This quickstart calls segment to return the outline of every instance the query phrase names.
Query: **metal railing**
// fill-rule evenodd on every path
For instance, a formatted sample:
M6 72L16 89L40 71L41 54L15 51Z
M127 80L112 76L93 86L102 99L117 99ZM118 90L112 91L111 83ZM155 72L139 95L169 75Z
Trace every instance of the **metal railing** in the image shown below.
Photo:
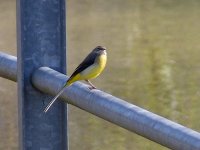
M185 127L181 125L143 109L111 95L99 90L88 90L87 85L80 82L76 82L65 90L61 97L61 99L65 102L73 105L102 118L124 128L140 135L162 145L171 149L178 150L200 150L200 133ZM43 92L48 94L55 95L65 82L67 80L67 76L47 67L41 67L34 72L33 72L31 81L35 88ZM0 76L11 80L16 81L17 63L16 57L11 56L0 52Z

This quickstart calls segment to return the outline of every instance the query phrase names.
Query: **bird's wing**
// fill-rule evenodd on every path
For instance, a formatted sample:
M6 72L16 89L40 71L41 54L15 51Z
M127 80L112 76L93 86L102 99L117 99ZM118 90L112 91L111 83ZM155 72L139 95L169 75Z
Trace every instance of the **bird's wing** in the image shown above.
M76 75L84 70L88 67L92 65L95 61L95 59L97 55L97 53L92 53L92 52L82 61L81 65L80 63L79 65L72 74L68 80L69 80Z

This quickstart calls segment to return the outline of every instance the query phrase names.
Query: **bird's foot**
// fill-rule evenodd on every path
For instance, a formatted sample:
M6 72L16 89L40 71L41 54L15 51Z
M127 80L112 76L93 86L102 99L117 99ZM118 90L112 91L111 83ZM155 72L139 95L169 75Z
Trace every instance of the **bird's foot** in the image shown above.
M88 87L90 90L97 89L89 80L84 80L92 87Z
M89 90L98 89L94 86L91 86L87 88L91 89Z

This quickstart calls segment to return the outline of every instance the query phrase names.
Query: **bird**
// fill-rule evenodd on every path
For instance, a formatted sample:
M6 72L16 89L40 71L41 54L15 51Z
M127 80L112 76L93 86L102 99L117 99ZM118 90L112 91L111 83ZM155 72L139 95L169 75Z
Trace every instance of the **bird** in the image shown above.
M95 89L97 88L91 83L90 79L93 79L100 75L101 73L104 69L106 65L107 59L107 55L106 48L102 46L98 46L92 50L88 55L78 66L72 74L65 83L64 85L54 98L51 100L49 104L45 107L44 112L46 113L56 100L63 92L64 91L66 87L68 87L74 83L75 82L80 80L84 80L92 87L89 87L90 90Z

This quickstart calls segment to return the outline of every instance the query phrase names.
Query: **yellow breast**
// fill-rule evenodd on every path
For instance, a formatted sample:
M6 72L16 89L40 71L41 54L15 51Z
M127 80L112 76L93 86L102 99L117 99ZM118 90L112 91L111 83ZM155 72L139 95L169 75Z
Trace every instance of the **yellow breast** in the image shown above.
M106 65L107 59L107 55L105 54L103 54L97 58L96 62L99 66L100 73L103 71Z
M82 80L96 78L104 69L107 61L107 57L106 54L104 54L100 55L100 56L96 58L95 63L83 71L81 73L81 78Z

